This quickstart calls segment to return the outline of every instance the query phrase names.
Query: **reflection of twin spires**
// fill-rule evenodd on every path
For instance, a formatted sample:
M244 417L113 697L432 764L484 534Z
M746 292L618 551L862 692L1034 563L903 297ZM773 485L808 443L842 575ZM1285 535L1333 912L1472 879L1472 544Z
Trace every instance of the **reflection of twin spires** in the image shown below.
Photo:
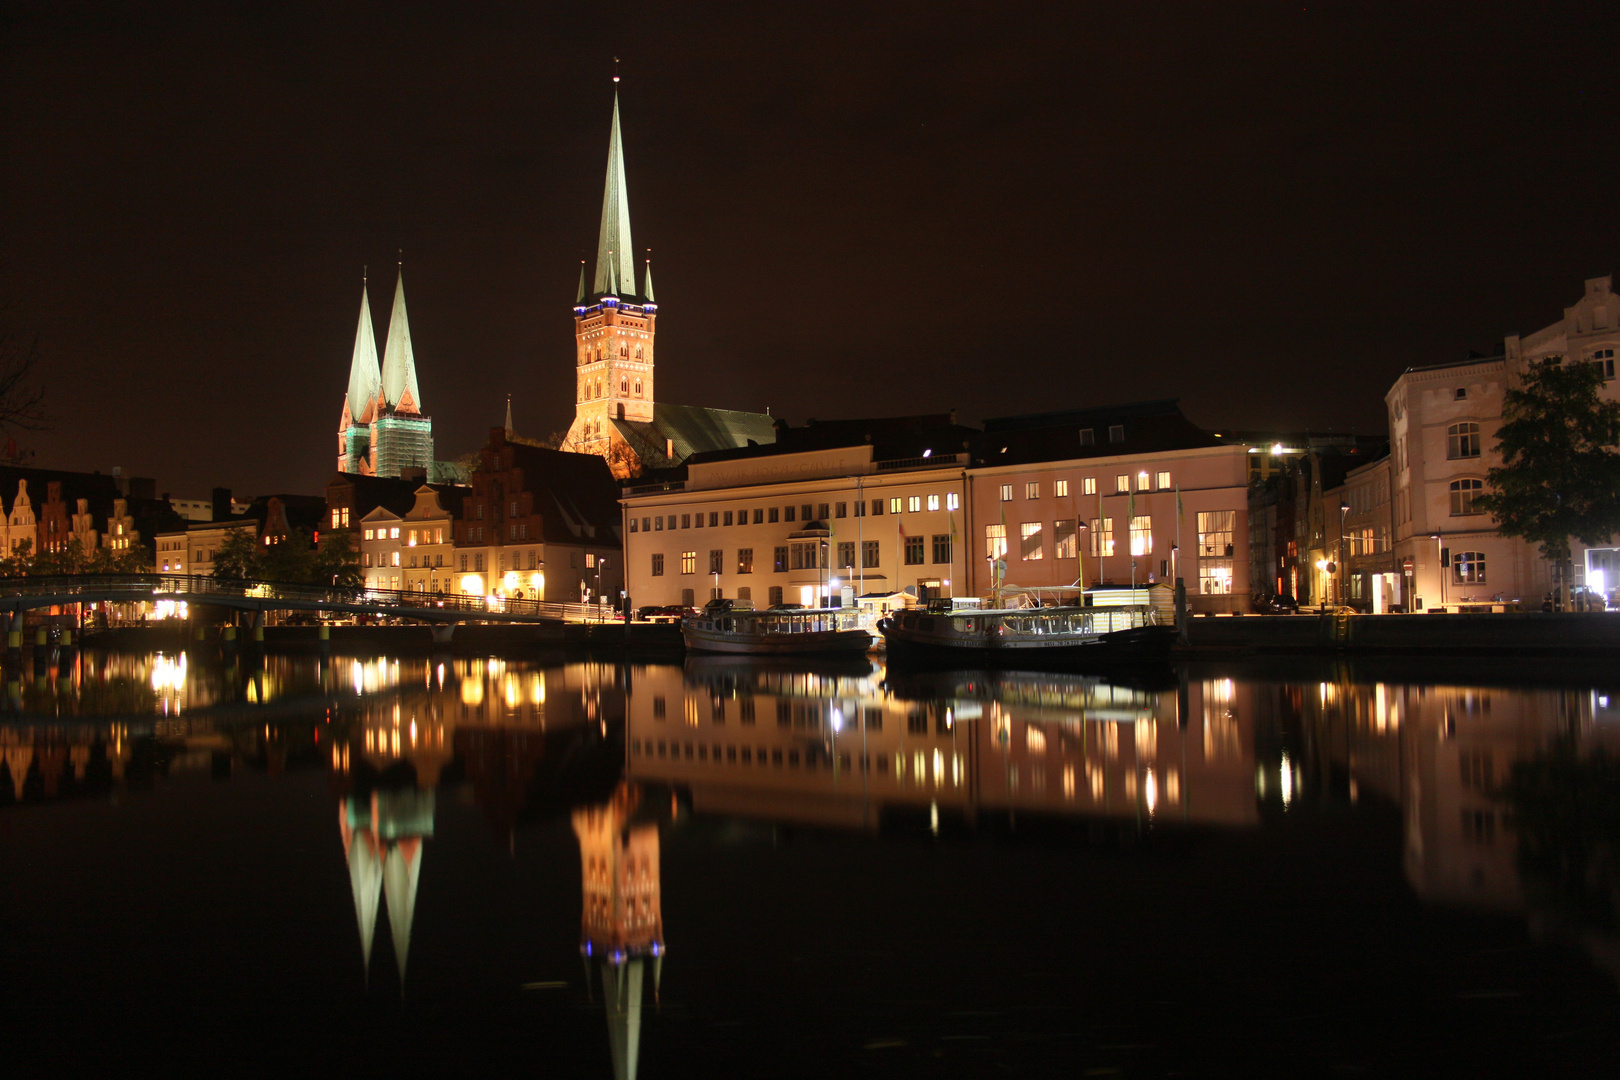
M638 786L621 782L608 804L575 810L571 819L581 850L583 891L581 945L588 988L598 972L607 1015L615 1078L633 1080L637 1072L642 997L647 959L651 959L655 999L658 991L664 951L661 909L660 845L655 820L636 820L642 792Z
M375 791L367 801L351 796L340 804L339 824L350 875L367 979L380 898L385 896L402 991L406 970L422 852L422 840L433 835L435 791L411 789Z

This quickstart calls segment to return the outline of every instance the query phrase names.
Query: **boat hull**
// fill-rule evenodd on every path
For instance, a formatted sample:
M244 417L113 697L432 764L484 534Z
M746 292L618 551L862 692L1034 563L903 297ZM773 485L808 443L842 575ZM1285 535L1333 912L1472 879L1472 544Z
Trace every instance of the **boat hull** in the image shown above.
M760 635L718 631L709 631L683 626L682 633L687 649L694 652L721 654L787 657L798 656L863 655L874 644L871 634L864 630L843 630L785 634Z
M1172 627L1144 626L1104 634L1054 635L1043 640L1005 640L992 637L956 638L914 633L889 625L881 625L889 663L899 665L1011 668L1037 668L1056 665L1089 667L1127 661L1161 660L1167 658L1176 638Z

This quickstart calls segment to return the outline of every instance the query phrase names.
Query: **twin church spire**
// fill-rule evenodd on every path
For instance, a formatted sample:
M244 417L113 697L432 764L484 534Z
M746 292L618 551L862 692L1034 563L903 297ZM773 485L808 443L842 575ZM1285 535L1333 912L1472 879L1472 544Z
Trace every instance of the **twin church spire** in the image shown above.
M397 279L382 362L379 366L367 286L363 280L362 297L346 397L340 421L338 471L371 475L399 476L405 468L432 469L431 419L423 414L412 345L401 270Z

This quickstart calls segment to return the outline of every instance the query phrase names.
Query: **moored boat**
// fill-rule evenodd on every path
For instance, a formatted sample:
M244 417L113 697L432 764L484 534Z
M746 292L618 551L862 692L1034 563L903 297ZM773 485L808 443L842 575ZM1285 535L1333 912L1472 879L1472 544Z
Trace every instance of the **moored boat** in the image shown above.
M810 608L753 610L732 608L711 608L700 614L686 617L681 624L683 640L689 650L701 652L774 656L835 655L861 655L875 643L871 632L862 626L860 610L852 608Z
M917 608L897 613L879 622L890 662L983 663L995 666L1083 662L1092 660L1141 659L1166 656L1175 640L1174 627L1163 622L1159 613L1149 606L1100 608L1072 606L1021 607L1017 608L971 609Z

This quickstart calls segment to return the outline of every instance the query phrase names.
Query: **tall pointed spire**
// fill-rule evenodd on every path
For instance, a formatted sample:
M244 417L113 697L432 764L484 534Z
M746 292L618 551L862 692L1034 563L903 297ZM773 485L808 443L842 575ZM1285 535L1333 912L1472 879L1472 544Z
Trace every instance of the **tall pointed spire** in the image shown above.
M582 259L580 263L580 269L578 285L575 304L580 304L584 302L586 294L586 261Z
M381 382L387 406L407 412L421 412L422 404L417 379L403 287L402 267L397 282L382 367Z
M505 434L509 437L514 434L511 404L511 395L508 393L506 403Z
M645 263L643 282L643 296L644 300L650 303L655 302L655 298L651 274L650 261L650 254Z
M635 277L633 263L633 251L622 150L618 99L615 91L610 142L594 286L594 293L627 296L635 295Z
M346 404L353 422L357 424L369 423L372 417L376 395L381 386L381 377L377 355L375 336L371 319L366 284L363 274L362 297L347 392Z

